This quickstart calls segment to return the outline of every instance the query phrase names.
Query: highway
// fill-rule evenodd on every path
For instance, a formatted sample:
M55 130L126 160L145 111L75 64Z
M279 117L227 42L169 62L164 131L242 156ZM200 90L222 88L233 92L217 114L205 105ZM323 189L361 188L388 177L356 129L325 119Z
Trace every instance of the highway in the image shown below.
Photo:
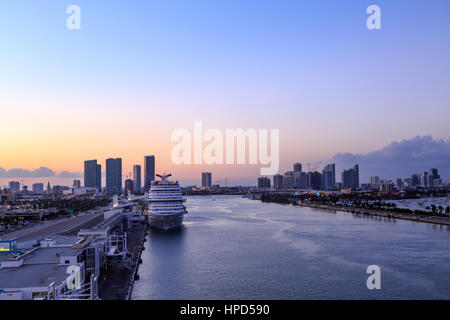
M76 234L80 228L89 228L100 222L103 218L103 210L99 211L101 212L86 214L82 214L76 217L65 218L65 217L47 221L44 221L43 223L28 227L1 235L0 239L4 240L17 238L17 240L29 240L40 239L60 233L68 233L68 235L76 235Z

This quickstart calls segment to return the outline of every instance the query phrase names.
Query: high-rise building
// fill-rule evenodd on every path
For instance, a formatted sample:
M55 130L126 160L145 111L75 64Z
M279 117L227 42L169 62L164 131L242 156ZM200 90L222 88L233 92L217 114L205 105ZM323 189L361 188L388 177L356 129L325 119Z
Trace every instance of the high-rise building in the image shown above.
M436 179L440 179L440 175L438 173L438 169L434 168L432 168L429 170L429 174L433 176L435 180Z
M310 171L308 172L306 172L306 188L310 189L311 187L312 189L312 172Z
M114 158L110 158L106 160L106 193L111 195L114 194L120 195L122 192L122 159L120 158L112 159Z
M328 190L334 190L336 186L335 175L335 165L336 164L332 163L325 166L322 173L323 181L323 189Z
M259 177L258 180L258 188L261 188L266 189L270 188L270 179L267 177Z
M211 188L212 184L212 174L209 172L202 172L202 188Z
M10 181L9 184L9 189L12 194L17 193L21 192L20 191L20 182L14 181Z
M99 164L97 164L96 177L96 184L98 192L102 192L102 178L101 165Z
M43 194L44 190L44 184L42 183L34 183L32 186L32 192L35 194Z
M97 164L97 160L87 160L89 161L84 161L84 186L90 188L97 188L98 192L101 192L101 165Z
M323 188L323 178L321 173L316 171L314 172L309 172L306 174L307 186L309 188L315 190L322 190Z
M414 187L419 185L420 183L420 176L417 174L412 174L411 179L411 186Z
M371 176L370 179L370 184L373 185L379 185L380 181L379 176Z
M301 172L302 170L302 164L300 163L294 163L293 167L293 171L296 172Z
M140 194L142 190L141 183L141 166L139 165L134 165L133 168L133 179L134 193L139 194Z
M305 189L306 187L306 173L301 171L294 171L294 188L299 189Z
M149 191L151 186L152 181L156 180L155 179L155 158L154 154L149 156L145 156L144 159L144 189L145 191Z
M396 182L397 187L399 190L403 189L404 185L403 180L402 178L397 178L397 184Z
M126 194L131 193L133 192L134 188L134 184L132 179L128 179L126 180L125 181L125 190Z
M428 186L429 188L433 188L435 179L434 179L433 175L429 174L428 175Z
M281 174L277 174L273 176L273 187L276 189L282 189L283 187L283 176Z
M341 174L341 179L342 187L345 188L358 189L359 187L359 167L356 163L353 168L347 170L343 170Z
M428 176L428 172L423 172L420 176L420 184L421 186L426 188L427 186L428 188L428 181L429 183Z
M428 182L429 187L433 187L438 185L441 184L440 176L438 173L438 169L434 168L431 168L429 171L428 180L429 178L429 184Z
M282 182L283 189L293 189L294 187L294 176L292 171L287 171L283 177Z

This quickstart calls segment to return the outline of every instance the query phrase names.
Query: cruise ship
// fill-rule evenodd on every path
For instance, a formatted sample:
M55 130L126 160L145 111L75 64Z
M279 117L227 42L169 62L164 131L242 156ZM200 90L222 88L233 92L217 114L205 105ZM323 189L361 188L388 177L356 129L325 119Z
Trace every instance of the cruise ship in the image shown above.
M163 230L167 230L179 227L182 225L184 215L187 211L183 203L185 201L182 195L181 189L178 182L169 181L168 179L172 174L164 174L162 175L155 175L162 180L152 182L148 199L149 204L148 213L149 225L151 227Z

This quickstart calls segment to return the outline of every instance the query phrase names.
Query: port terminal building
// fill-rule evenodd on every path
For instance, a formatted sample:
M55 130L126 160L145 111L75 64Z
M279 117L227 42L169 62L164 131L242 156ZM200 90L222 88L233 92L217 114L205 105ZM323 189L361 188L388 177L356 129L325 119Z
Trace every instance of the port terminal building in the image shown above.
M103 220L93 227L88 229L80 229L77 235L71 236L58 234L37 240L35 245L26 249L17 249L17 239L5 240L0 240L0 300L73 300L98 299L98 288L99 278L110 263L120 263L131 270L132 266L130 255L127 251L127 232L132 226L145 220L145 216L136 211L132 210L133 205L125 205L104 211Z

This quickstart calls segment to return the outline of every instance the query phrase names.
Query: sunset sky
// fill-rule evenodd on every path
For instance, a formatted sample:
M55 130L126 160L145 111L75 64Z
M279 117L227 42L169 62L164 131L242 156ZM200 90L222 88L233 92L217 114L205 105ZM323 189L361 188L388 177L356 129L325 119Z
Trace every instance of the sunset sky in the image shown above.
M202 121L205 128L280 129L280 171L290 170L292 162L313 163L330 159L338 152L364 153L380 149L392 142L428 134L437 139L450 139L450 4L449 0L417 1L346 0L342 1L185 0L149 1L20 0L0 2L0 120L2 137L0 141L0 169L22 168L31 170L44 166L56 171L83 172L83 160L98 159L103 166L107 157L123 157L123 175L131 171L133 164L143 164L144 155L156 155L158 172L173 172L178 179L198 184L200 171L214 171L213 181L227 178L234 183L254 181L260 166L175 166L170 159L170 152L175 143L170 141L171 132L179 128L192 129L194 119ZM371 4L380 5L382 17L382 30L368 30L366 8ZM76 3L81 9L81 30L66 29L66 7Z

